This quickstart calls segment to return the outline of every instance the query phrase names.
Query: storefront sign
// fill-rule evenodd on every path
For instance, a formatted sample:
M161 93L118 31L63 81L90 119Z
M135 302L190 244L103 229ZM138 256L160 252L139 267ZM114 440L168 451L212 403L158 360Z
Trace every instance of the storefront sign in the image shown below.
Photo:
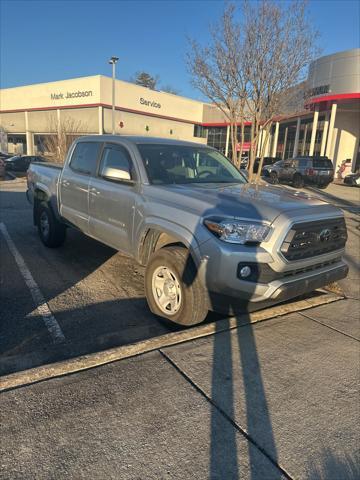
M51 93L50 97L52 101L53 100L59 100L75 98L82 97L86 97L93 96L93 91L90 90L86 91L81 91L80 90L76 91L63 93Z
M157 102L153 101L147 100L141 97L139 101L140 101L140 104L149 106L155 108L161 108L161 104Z

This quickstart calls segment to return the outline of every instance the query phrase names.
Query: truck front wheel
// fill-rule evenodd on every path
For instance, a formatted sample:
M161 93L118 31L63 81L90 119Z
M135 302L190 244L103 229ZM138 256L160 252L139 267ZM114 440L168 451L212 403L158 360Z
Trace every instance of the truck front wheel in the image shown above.
M154 314L167 319L175 323L186 326L198 324L204 320L208 312L206 297L203 285L197 275L197 269L187 249L182 247L175 246L171 246L160 249L153 254L146 269L145 276L145 289L147 301L150 309Z
M66 229L65 225L60 222L56 219L54 214L48 204L43 201L36 210L37 215L36 218L36 223L38 228L38 232L41 240L44 245L51 248L59 247L64 243L66 235Z

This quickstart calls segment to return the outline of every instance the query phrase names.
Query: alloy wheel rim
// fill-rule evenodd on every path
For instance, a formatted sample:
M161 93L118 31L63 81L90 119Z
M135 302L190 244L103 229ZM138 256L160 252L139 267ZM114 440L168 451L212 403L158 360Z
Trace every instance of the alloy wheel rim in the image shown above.
M158 308L164 313L168 315L174 315L181 309L182 295L180 284L176 275L169 267L161 266L156 268L152 276L152 294Z

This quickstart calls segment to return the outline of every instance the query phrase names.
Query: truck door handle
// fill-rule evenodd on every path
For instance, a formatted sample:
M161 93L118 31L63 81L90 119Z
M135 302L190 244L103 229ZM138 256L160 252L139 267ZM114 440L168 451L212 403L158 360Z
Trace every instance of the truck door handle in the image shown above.
M95 187L91 187L90 189L90 193L94 195L98 195L100 194L100 190L99 192Z
M62 186L66 187L70 185L70 182L66 180L62 180Z

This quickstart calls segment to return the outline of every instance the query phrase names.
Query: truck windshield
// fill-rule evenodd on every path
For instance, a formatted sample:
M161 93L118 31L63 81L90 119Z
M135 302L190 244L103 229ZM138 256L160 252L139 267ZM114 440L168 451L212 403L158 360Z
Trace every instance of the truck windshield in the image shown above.
M215 150L209 148L178 145L146 144L137 145L143 160L149 180L153 184L177 184L200 183L247 183L245 177L233 166L229 160L220 153Z

